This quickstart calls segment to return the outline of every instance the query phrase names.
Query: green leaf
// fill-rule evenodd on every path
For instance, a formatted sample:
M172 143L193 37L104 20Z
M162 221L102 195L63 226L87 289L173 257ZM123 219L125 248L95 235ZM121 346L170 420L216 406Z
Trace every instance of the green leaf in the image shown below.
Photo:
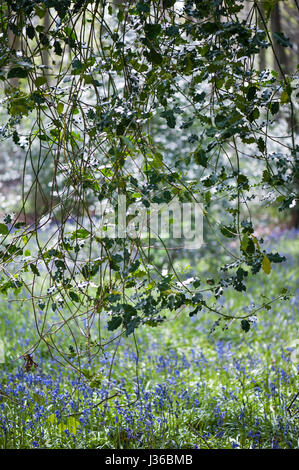
M249 238L247 233L244 233L246 234L242 237L241 244L241 249L244 251L246 251L249 241Z
M76 435L77 431L81 424L80 421L77 420L72 416L68 418L67 423L68 424L60 423L59 422L58 428L61 433L62 433L67 430L70 433L74 435Z
M54 44L54 48L55 54L59 55L60 57L62 54L62 48L59 42L60 41L55 41Z
M35 85L38 87L39 87L47 83L47 78L44 76L40 76L42 77L38 77L35 81Z
M74 59L71 64L72 66L72 74L74 74L76 75L81 73L84 69L84 64L78 59Z
M3 235L7 235L9 233L9 229L8 228L5 224L1 223L0 224L0 234Z
M205 200L207 204L209 204L211 200L211 192L209 191L208 190L205 194Z
M145 33L147 37L151 40L155 38L160 34L161 30L162 29L160 24L156 23L157 24L146 24L144 27Z
M242 188L244 190L249 190L249 182L248 178L244 175L243 174L239 174L237 178L238 187Z
M8 79L15 78L26 78L28 75L28 70L24 68L20 67L15 67L9 70L7 77Z
M35 30L33 26L32 25L28 25L26 28L26 34L29 38L30 39L32 40L34 38L35 34Z
M27 116L30 110L31 112L32 108L32 105L31 107L30 99L28 95L24 96L20 96L12 100L10 106L10 114L13 116L23 114Z
M135 329L136 329L140 322L140 320L139 318L135 318L125 324L126 328L126 336L128 336L133 333Z
M64 104L61 102L60 101L57 105L57 109L56 107L58 114L62 114L64 109Z
M56 413L53 413L48 417L47 421L52 425L57 423L57 418L55 414Z
M286 260L286 257L284 256L279 255L279 253L267 253L267 256L270 262L276 263L280 263Z
M78 239L85 239L89 237L90 233L90 232L83 228L82 228L73 232L70 238L71 240Z
M77 293L76 293L72 291L70 291L69 294L70 298L75 302L79 302L80 300L80 299Z
M290 100L290 96L288 92L285 90L284 90L281 95L280 101L281 105L287 104Z
M217 128L222 129L226 127L229 122L229 117L222 113L220 113L216 115L215 120L215 124Z
M121 295L120 293L116 291L117 292L112 292L112 293L108 295L107 299L110 303L114 303L120 301L121 299Z
M149 61L150 62L155 65L161 65L163 61L163 56L154 49L153 48L148 51L145 51L144 54L145 56Z
M262 268L264 272L268 275L270 274L271 270L271 264L267 256L264 256L263 259L262 264Z
M206 153L203 149L199 149L194 155L195 162L199 165L205 167L203 168L207 168L208 157L207 157Z
M269 171L268 170L264 170L263 173L262 182L269 183L271 182L271 175Z
M100 388L102 384L103 378L102 374L97 374L96 373L89 383L89 387L94 388Z
M271 113L274 115L278 113L279 109L280 106L278 101L274 102L272 102L270 108Z
M108 330L111 331L112 331L118 328L122 323L122 318L119 316L115 317L114 317L109 321L108 322Z
M30 263L30 266L31 270L33 273L34 274L38 276L40 276L40 274L38 268L32 263Z
M176 119L174 114L173 111L174 110L167 110L161 113L161 117L164 117L166 119L168 127L173 128L175 128L176 123Z
M254 108L250 114L249 113L249 117L248 117L250 122L254 122L253 121L258 119L260 115L260 113L258 109L259 108Z
M274 36L275 39L281 46L286 47L293 47L288 37L283 34L285 33L281 32L274 32L273 36Z
M266 145L265 147L265 142L262 137L259 137L259 138L257 142L258 148L261 153L263 153L265 151Z
M249 255L253 254L255 251L255 245L253 240L251 239L253 238L248 238L248 242L246 246L246 249L244 251Z
M18 223L14 224L14 227L17 229L21 228L26 226L26 223L24 222L16 222Z
M177 0L163 0L163 8L169 8L175 5L176 1Z
M250 102L251 101L256 97L257 88L254 86L250 86L247 91L247 98Z
M128 137L124 136L120 136L122 141L123 141L125 145L133 151L136 151L136 149L132 142Z
M122 22L124 19L124 12L120 9L117 14L117 18L119 22Z
M242 320L241 321L241 327L243 331L248 332L250 329L251 324L250 323L248 320L244 319Z
M227 226L221 226L220 230L223 235L228 238L235 238L237 234L236 232L236 228L235 227Z

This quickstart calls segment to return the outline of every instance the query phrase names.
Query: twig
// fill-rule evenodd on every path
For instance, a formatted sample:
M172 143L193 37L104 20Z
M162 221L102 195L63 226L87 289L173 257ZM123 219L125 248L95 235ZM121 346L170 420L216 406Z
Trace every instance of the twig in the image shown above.
M16 404L20 406L21 406L21 403L15 400L8 395L3 392L0 391L0 396L2 396L9 399L10 400Z
M209 449L213 449L209 444L205 438L200 434L199 433L198 431L188 424L187 425L187 426L191 431L192 432L195 434L206 444Z
M297 414L298 410L296 410L293 414L291 408L294 402L295 402L299 395L299 390L294 396L291 401L287 408L287 410L289 413L291 417L292 417Z
M80 415L85 414L83 413L87 410L90 410L101 405L102 403L106 402L111 399L115 397L121 395L118 393L115 394L109 397L107 397L101 401L90 407L84 409L83 411L79 412L72 413L68 415L64 415L63 417L79 416Z

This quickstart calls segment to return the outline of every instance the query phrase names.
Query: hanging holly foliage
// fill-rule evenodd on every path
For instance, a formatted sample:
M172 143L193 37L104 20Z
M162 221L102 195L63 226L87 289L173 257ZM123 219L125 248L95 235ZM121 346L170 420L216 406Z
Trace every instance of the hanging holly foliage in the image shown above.
M80 348L78 336L82 330L92 351L101 351L104 346L100 333L102 322L112 333L112 339L120 334L130 335L141 325L155 326L171 312L183 311L192 316L206 309L228 321L238 319L243 330L248 331L254 315L277 299L269 299L245 313L235 314L213 303L227 288L246 293L246 281L253 275L270 275L273 264L285 261L278 253L267 252L256 233L249 206L256 203L259 192L266 189L274 206L282 212L296 200L294 184L298 176L298 146L295 141L294 93L296 76L256 70L259 50L274 47L265 22L261 30L259 2L247 4L240 0L193 1L151 0L114 2L86 0L2 1L1 14L0 76L7 119L1 130L2 138L11 139L26 150L23 180L29 170L34 175L29 188L23 191L21 209L12 216L8 214L0 223L1 294L27 292L36 314L43 312L43 322L38 324L39 342L43 341L65 361L80 369ZM159 250L168 256L171 268L166 274L161 269L151 232L145 239L117 233L111 238L109 222L101 226L98 208L104 204L117 218L120 211L120 195L125 196L127 207L133 204L144 213L154 204L169 204L174 200L180 203L201 204L205 235L218 243L224 254L224 264L219 263L217 276L207 279L199 272L188 283L172 265L172 246L161 243ZM60 350L54 335L62 329L67 331L75 344L70 354ZM287 113L289 126L283 139L277 139L273 131L277 117L282 112ZM286 47L292 46L284 34L276 34L275 38ZM99 338L92 342L90 332L95 323L99 329ZM34 197L34 219L28 213L28 200ZM43 185L42 174L50 172L50 184ZM193 257L201 257L201 248L192 248ZM127 211L124 218L127 224L135 215ZM50 323L51 314L60 316L58 322ZM287 291L283 285L280 298L285 298ZM225 201L219 210L219 201Z

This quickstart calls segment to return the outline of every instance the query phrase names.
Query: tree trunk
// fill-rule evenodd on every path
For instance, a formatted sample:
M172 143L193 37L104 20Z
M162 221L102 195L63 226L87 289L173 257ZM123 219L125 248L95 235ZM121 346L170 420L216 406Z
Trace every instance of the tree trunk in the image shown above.
M261 71L265 70L266 66L266 50L265 48L261 48L260 50L259 57L259 70ZM259 15L258 20L258 25L260 29L264 30L264 24L261 17ZM263 6L261 5L259 5L259 10L263 18L265 18Z
M273 9L271 17L271 22L272 38L274 49L275 54L274 55L274 61L273 65L275 70L282 76L282 70L284 73L288 73L288 58L284 47L277 43L273 35L276 31L276 33L282 32L281 21L281 13L279 3L277 3Z
M17 50L19 46L19 37L13 33L13 32L8 25L7 28L8 45L9 47L12 52ZM18 88L19 84L19 79L17 77L9 79L9 81L12 87L17 88ZM10 15L10 10L8 7L7 12L7 16L9 19Z

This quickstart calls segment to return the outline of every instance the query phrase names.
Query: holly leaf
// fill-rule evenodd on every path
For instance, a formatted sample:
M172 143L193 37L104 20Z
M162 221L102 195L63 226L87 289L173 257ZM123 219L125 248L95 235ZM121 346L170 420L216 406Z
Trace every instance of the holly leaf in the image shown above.
M87 239L90 234L90 232L85 229L81 228L73 232L70 238L71 240L78 239Z
M152 48L148 51L144 52L144 54L148 60L150 62L155 65L161 65L163 61L163 56Z
M24 68L20 67L15 67L11 69L10 70L7 75L8 80L9 79L16 78L26 78L28 75L28 70Z
M114 317L109 321L108 322L108 330L111 331L115 330L116 329L120 326L122 322L122 318L119 316L115 317Z
M266 257L268 256L264 256L263 259L262 264L262 268L264 272L268 275L270 274L271 270L271 264L268 258Z
M199 149L194 155L195 162L199 165L205 167L203 168L207 168L207 164L208 160L207 156L204 150L203 149Z
M144 28L146 36L151 40L157 37L161 31L161 25L157 23L155 24L146 24Z
M39 87L47 83L47 80L45 76L40 76L42 77L38 77L35 81L35 85L38 87Z
M32 262L30 265L31 270L33 273L34 274L38 276L40 276L40 274L38 269Z
M236 232L236 228L235 227L225 226L221 226L220 230L223 235L228 238L235 238L237 234Z
M169 8L175 5L176 1L177 0L163 0L163 8Z
M164 117L166 119L168 127L173 128L175 128L176 123L176 119L174 114L173 111L174 110L167 110L161 113L161 117Z
M288 92L285 90L284 90L281 95L280 101L281 105L287 104L290 100L290 96Z
M273 36L274 36L275 39L281 46L286 47L293 47L293 46L290 41L288 37L283 34L285 33L281 32L274 32Z
M243 331L248 332L250 329L251 324L250 323L248 320L244 319L242 320L241 321L241 327Z
M9 229L8 228L5 224L1 223L0 224L0 234L3 235L7 235L9 233Z

